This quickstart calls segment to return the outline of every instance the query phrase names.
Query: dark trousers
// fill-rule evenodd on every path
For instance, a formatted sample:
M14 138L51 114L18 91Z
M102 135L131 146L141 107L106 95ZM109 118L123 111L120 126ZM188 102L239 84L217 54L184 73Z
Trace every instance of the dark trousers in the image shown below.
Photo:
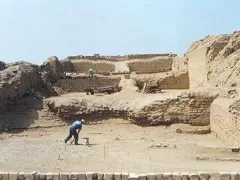
M72 136L74 136L75 145L76 144L78 144L78 134L75 128L70 128L69 133L69 135L65 138L64 142L65 141L66 144L68 140L71 139Z

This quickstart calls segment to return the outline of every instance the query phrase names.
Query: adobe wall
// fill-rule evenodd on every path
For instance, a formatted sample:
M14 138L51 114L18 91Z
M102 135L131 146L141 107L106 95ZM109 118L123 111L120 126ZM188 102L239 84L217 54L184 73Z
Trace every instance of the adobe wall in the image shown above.
M129 60L134 59L144 59L148 58L161 57L161 56L164 57L174 57L178 55L171 53L163 53L161 54L139 54L127 55L127 56Z
M193 125L198 125L202 126L210 124L210 106L214 98L214 97L199 93L193 94L195 93L187 93L175 98L169 99L161 101L156 101L150 105L146 106L139 111L131 114L137 124L146 125L152 125L180 123L185 123Z
M122 173L118 172L114 173L92 172L74 172L68 173L66 172L62 173L50 172L46 173L36 172L27 173L23 172L0 172L0 179L3 180L201 180L207 180L211 179L218 180L239 180L239 173L235 172L222 172L220 173L216 172L208 173L204 172L198 173L178 172L172 173L149 173L145 174L141 173L135 174L137 173Z
M207 51L207 47L205 46L200 48L188 54L188 62L189 74L189 78L190 88L196 88L205 86L207 83L207 72L206 57L205 55Z
M188 59L190 88L197 88L206 86L211 87L217 87L220 91L224 91L225 88L229 88L233 87L235 88L239 87L239 77L240 63L239 59L240 51L240 31L235 31L234 33L214 36L208 36L201 40L194 42L185 55ZM211 106L210 122L212 131L219 138L227 142L232 144L240 142L240 132L239 121L240 123L239 114L240 116L239 109L232 107L236 106L238 99L236 99L230 95L222 96L215 100Z
M129 61L115 62L107 61L103 60L95 61L88 59L80 60L82 59L74 60L70 60L72 63L72 68L73 72L87 73L90 68L94 69L95 73L102 72L125 72L134 71L138 73L153 73L171 71L172 67L172 63L173 59L170 57L159 57L151 59L144 59L142 56L142 59L136 59ZM121 65L125 65L122 68L123 68L121 71Z
M162 54L135 54L127 55L119 56L121 55L113 56L103 56L99 55L87 56L82 55L74 56L68 56L67 59L70 60L92 60L96 61L99 60L116 61L123 61L135 59L147 59L155 57L159 57L163 56L170 57L174 57L178 55L171 53L164 53Z
M168 76L164 79L159 81L160 87L163 89L188 89L189 87L189 82L188 73L184 73L180 74L176 74L176 75L174 74L170 76Z
M163 58L159 58L151 60L146 61L144 60L136 60L130 61L127 63L129 67L130 71L133 71L141 73L154 73L170 71L172 70L172 63L173 59L168 57L161 57Z
M186 57L181 56L177 56L173 59L172 66L172 70L174 74L181 73L189 72L188 71L188 61Z
M56 98L54 99L50 98L45 101L50 111L62 119L73 119L80 115L83 117L87 117L87 119L92 119L99 118L99 120L104 119L107 117L119 117L124 119L128 119L134 123L139 125L143 125L147 126L156 125L178 123L185 123L193 125L209 125L210 121L210 113L209 108L214 98L214 97L204 93L187 92L179 96L175 95L167 96L160 97L160 96L150 99L149 95L147 100L147 96L137 97L131 97L134 99L125 98L119 95L122 98L120 99L116 93L116 96L107 96L108 101L106 101L106 97L90 98L86 97L82 100L81 96L74 100L74 104L69 98L64 104L58 103L62 100ZM138 102L142 100L142 103L134 104L134 106L131 104ZM86 104L86 98L88 99Z
M210 109L210 118L211 128L212 132L216 134L217 137L230 144L234 144L239 145L240 141L240 114L239 107L240 103L239 100L235 101L233 99L223 98L218 98L213 101L213 102Z
M239 86L240 84L239 82L240 78L239 79L240 63L239 59L240 53L240 31L236 31L232 34L228 35L220 35L209 47L208 54L207 52L208 62L208 78L209 82L212 86L223 87L228 87Z
M77 77L73 79L61 79L56 82L53 86L55 87L59 94L61 94L69 92L83 92L85 88L90 87L98 88L103 87L110 86L114 86L115 83L119 84L121 78L99 77L95 77L92 79L87 78L89 77Z
M190 84L190 88L196 88L201 86L222 87L228 87L239 86L239 77L240 63L239 59L240 51L240 32L238 30L232 34L225 35L209 36L201 40L194 42L185 55L188 60L189 72Z
M130 73L130 70L127 63L125 62L116 62L115 65L115 72L113 73Z
M189 89L189 76L188 72L183 72L185 73L174 74L174 78L175 86L173 89Z
M159 89L189 89L189 81L188 72L185 72L173 74L172 72L167 72L169 73L148 74L149 75L143 74L138 74L131 77L136 81L137 86L141 88L140 89L143 87L144 83L151 84L157 84L159 85Z
M96 72L94 73L109 72L114 72L115 70L115 66L112 62L106 61L100 61L96 62L88 60L71 60L73 68L73 72L86 73L88 73L88 71L90 68L94 70Z

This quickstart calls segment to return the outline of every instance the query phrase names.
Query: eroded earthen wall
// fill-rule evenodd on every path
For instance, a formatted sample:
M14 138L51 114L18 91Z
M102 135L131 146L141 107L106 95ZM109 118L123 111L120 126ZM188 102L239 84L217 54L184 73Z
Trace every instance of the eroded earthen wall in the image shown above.
M171 99L163 101L157 101L143 108L139 111L132 114L132 115L135 120L137 124L146 125L172 124L173 123L185 123L193 125L209 125L210 123L210 106L213 100L213 97L197 96L190 97L188 96L183 96L176 99Z
M109 86L114 86L114 84L119 84L120 80L120 78L99 77L94 77L93 79L86 77L78 77L80 78L68 79L61 79L57 81L54 85L56 87L60 89L60 95L62 91L62 93L73 92L83 92L85 88L89 87L96 88L104 87Z
M73 70L74 72L83 73L88 73L89 69L93 69L96 73L107 72L114 72L115 70L115 65L113 63L105 61L98 62L90 61L85 61L75 60L70 61L72 62Z
M70 60L92 60L96 61L100 60L115 61L123 61L137 59L147 59L157 57L174 57L178 55L171 53L165 53L163 54L137 54L127 55L119 56L121 55L113 56L103 56L99 55L87 56L82 55L74 56L68 56L67 59Z
M191 93L187 93L180 96L176 98L176 97L167 98L162 100L156 100L148 103L148 104L138 108L130 106L131 102L124 98L117 100L117 96L112 99L108 99L108 101L101 100L95 101L93 99L86 104L83 99L79 99L74 102L74 104L71 102L65 105L59 104L59 100L55 99L48 99L46 103L50 111L54 113L58 116L63 119L72 118L79 115L89 117L86 119L93 119L98 116L99 119L104 119L106 114L109 117L117 117L125 119L129 117L131 121L136 124L149 126L150 125L156 125L178 123L185 123L195 125L209 125L210 119L210 113L209 108L212 102L213 98L212 96L200 95L192 95ZM143 99L139 99L139 101L144 101L144 97Z
M232 107L234 103L233 100L232 100L225 98L218 98L213 101L213 102L211 106L210 117L211 128L212 132L216 134L217 137L221 139L230 144L239 144L240 140L240 124L239 111Z
M161 89L188 89L189 87L189 81L188 74L186 71L185 73L179 74L174 75L166 77L166 78L159 82Z
M0 72L0 111L4 109L6 104L15 104L18 100L19 98L20 100L27 90L34 89L35 89L39 86L40 78L36 68L34 66L30 65L17 65L15 66L11 66L4 70Z
M188 72L188 61L186 57L179 56L175 56L177 57L174 57L172 65L172 70L174 74L177 73L181 73Z
M139 60L129 61L128 64L130 70L133 71L140 73L153 73L162 72L171 71L172 67L172 58L157 58L159 59L145 61L143 60Z
M190 88L196 88L205 86L207 83L207 72L206 57L207 47L202 47L188 54L188 62L189 74L189 78Z
M132 77L136 82L137 85L141 90L144 84L144 83L151 84L158 84L160 90L161 89L188 89L189 87L189 81L188 72L186 72L175 74L174 74L170 72L168 73L162 73L151 75L152 74L146 75L141 74L132 76Z

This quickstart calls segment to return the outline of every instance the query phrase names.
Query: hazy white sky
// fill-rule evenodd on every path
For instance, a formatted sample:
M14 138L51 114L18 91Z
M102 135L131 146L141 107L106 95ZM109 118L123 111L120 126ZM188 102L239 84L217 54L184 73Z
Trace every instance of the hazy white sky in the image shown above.
M10 62L22 60L40 64L50 56L56 56L61 59L71 55L91 55L97 53L104 55L120 55L140 53L161 53L170 52L183 54L193 41L201 39L210 34L216 34L231 33L236 30L240 30L240 15L239 10L240 4L240 0L132 0L27 0L0 0L0 61Z

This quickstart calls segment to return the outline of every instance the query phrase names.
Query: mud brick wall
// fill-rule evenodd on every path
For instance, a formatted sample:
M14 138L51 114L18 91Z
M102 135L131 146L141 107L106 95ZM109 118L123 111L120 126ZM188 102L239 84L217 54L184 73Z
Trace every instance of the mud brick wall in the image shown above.
M218 98L213 101L213 102L211 106L210 117L211 127L212 131L217 137L226 142L234 144L239 145L240 141L240 121L239 100L237 101L233 101L232 99L222 98Z
M144 83L151 84L158 84L158 88L161 89L188 89L189 87L189 82L188 73L186 72L184 73L179 74L167 73L168 74L161 73L164 75L159 75L156 77L155 77L151 75L142 75L136 74L138 75L130 76L136 81L136 85L140 88L138 89L142 89L144 85Z
M188 61L186 57L184 57L178 56L173 59L172 67L172 71L175 73L189 72L188 71Z
M161 56L174 57L178 55L171 53L165 53L163 54L137 54L127 55L119 56L121 55L113 56L102 56L98 55L94 56L85 56L81 55L75 56L68 56L67 59L72 60L77 60L75 59L82 60L102 60L117 61L121 61L135 59L140 59L151 58Z
M153 73L162 72L171 71L172 67L172 58L159 58L161 59L151 60L146 61L140 60L132 61L128 62L129 69L132 71L134 71L140 73Z
M90 68L94 70L96 72L94 73L103 72L114 72L115 70L115 66L112 62L106 61L97 62L91 61L86 61L72 60L73 72L84 73L88 73L88 72Z
M144 126L161 125L165 125L177 123L184 123L194 125L207 125L210 123L210 119L209 108L213 99L212 97L200 96L191 96L191 94L184 94L177 97L168 99L158 100L152 102L142 107L138 108L134 110L132 107L128 107L129 101L122 102L121 106L118 106L117 102L112 101L112 102L107 103L100 101L92 101L87 103L82 100L76 100L70 105L59 105L56 100L48 99L46 103L49 109L49 111L53 112L57 116L63 119L73 117L78 115L90 117L94 119L96 115L99 121L105 118L104 114L113 117L117 117L127 119L136 124Z
M137 54L129 55L127 56L129 60L132 59L143 59L156 57L161 56L171 57L175 57L177 55L175 54L170 53L167 53L163 54Z
M130 71L134 71L138 73L154 73L170 71L172 68L172 63L173 59L170 57L161 57L156 59L138 60L126 61L128 68L129 66ZM116 71L115 63L110 61L103 60L99 61L85 60L71 60L73 68L72 68L74 72L85 73L87 73L90 68L94 69L95 72L112 72Z
M189 103L188 110L188 114L191 124L196 124L197 126L200 121L201 123L202 124L209 124L210 116L210 106L213 100L214 99L210 99L206 98L207 99L191 99L191 101Z
M170 173L150 173L142 174L144 173L139 174L133 173L118 173L120 172L112 173L106 173L88 172L84 173L84 172L80 173L76 172L68 173L52 173L54 172L45 173L35 172L31 173L19 172L0 172L0 180L208 180L212 179L217 180L239 180L239 173L237 172L228 172L216 173L218 172L208 173L203 172L201 173L186 173L188 172L182 173L178 172Z
M189 74L190 88L195 88L202 87L207 84L207 69L206 58L205 56L207 51L207 47L203 47L189 54L188 55L188 64Z
M67 59L72 60L76 60L80 61L85 60L92 60L96 61L100 60L115 61L120 61L127 60L127 56L119 56L121 55L117 56L87 56L80 55L76 56L68 56Z
M161 89L188 89L189 87L189 82L188 73L186 72L187 73L177 74L175 76L175 74L167 76L163 79L159 79L158 82L159 85Z
M85 88L90 87L97 88L109 86L113 86L115 84L119 84L120 80L120 78L99 77L95 77L92 79L87 78L89 77L77 77L79 78L69 79L61 79L57 81L54 85L54 87L56 87L62 90L62 92L66 92L64 93L71 92L83 92Z
M210 125L210 106L214 98L210 97L196 96L191 97L183 95L175 99L164 100L160 101L156 101L150 105L143 108L139 111L131 113L131 118L134 119L135 123L141 125L155 125L179 123L185 123L193 125Z

